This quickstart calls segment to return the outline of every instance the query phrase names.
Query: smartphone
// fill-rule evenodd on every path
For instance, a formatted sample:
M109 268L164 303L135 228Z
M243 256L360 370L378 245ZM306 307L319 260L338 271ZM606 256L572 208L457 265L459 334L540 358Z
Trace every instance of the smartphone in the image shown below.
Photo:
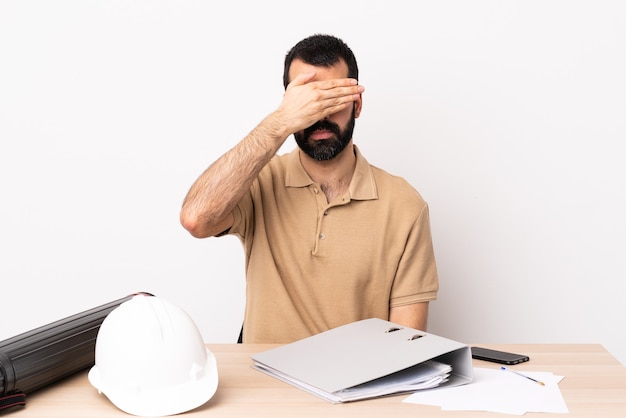
M471 347L472 357L475 359L483 360L497 363L511 365L518 364L524 362L529 361L529 357L526 355L489 349L481 347Z

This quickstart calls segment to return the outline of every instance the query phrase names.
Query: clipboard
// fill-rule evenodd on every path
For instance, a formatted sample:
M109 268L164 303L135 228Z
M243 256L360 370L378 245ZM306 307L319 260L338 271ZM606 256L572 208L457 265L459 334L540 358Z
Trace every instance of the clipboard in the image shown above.
M255 369L307 391L332 403L341 403L436 388L440 388L470 383L474 377L470 346L459 342L376 318L370 318L345 325L272 349L251 355ZM417 385L407 385L407 381L417 381Z

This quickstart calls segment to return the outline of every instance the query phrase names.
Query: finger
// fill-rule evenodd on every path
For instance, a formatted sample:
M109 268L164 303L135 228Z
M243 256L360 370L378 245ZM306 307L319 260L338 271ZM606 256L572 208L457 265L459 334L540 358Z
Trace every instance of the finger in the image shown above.
M322 90L331 90L339 88L356 87L358 86L358 80L351 78L345 78L341 79L334 79L316 82L318 84L318 88Z
M303 85L313 80L316 75L316 71L313 71L309 73L302 73L297 75L289 84L287 88L291 86Z
M331 99L346 98L346 100L358 100L365 89L363 85L349 85L348 87L340 86L325 90L324 91L324 97L327 99Z

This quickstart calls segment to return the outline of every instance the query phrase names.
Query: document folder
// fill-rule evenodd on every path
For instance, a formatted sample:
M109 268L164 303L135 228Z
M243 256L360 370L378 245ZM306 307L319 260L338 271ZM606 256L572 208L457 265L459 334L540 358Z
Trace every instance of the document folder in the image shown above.
M253 368L291 384L333 403L347 402L388 395L407 393L425 389L446 387L469 383L474 378L470 347L459 342L376 318L371 318L344 325L298 341L252 355Z

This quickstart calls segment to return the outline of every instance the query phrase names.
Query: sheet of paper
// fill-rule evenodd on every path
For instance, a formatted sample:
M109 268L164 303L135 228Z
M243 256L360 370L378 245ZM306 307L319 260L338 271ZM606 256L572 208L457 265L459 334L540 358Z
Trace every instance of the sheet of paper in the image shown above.
M548 372L536 372L522 371L523 374L544 382L544 386L516 374L498 369L480 368L474 368L474 381L466 385L417 392L406 398L404 402L439 406L444 410L475 410L496 412L517 415L522 415L527 412L568 413L568 409L557 384L564 378Z

